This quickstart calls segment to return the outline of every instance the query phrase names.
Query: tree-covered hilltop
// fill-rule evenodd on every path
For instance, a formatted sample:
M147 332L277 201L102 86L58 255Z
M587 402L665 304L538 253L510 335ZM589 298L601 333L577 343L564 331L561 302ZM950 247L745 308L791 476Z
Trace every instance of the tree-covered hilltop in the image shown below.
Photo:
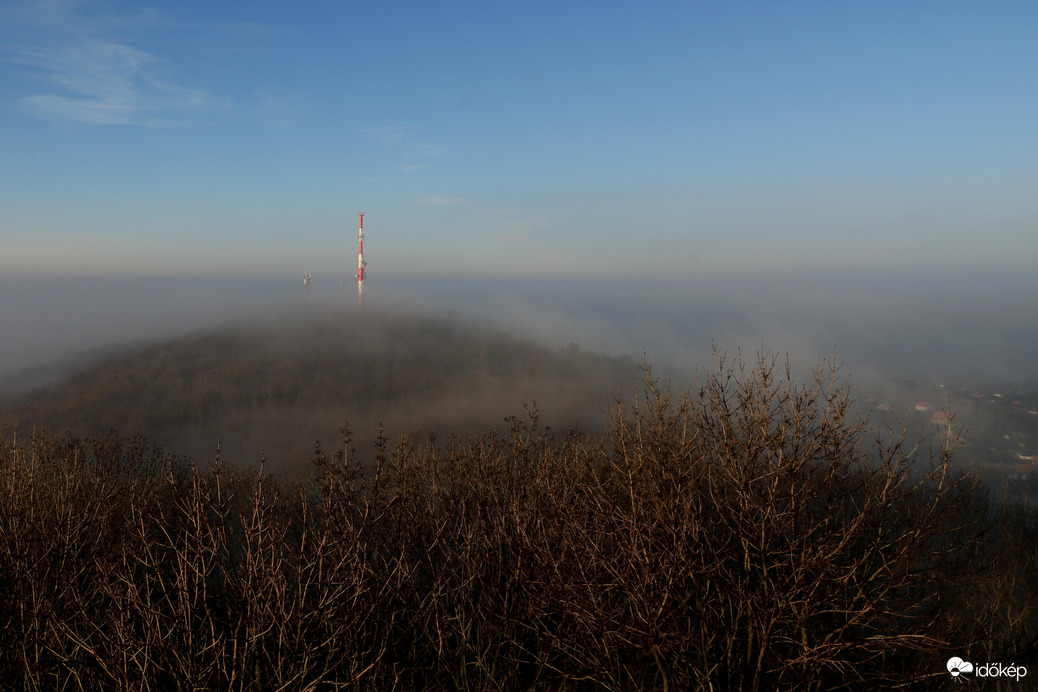
M107 429L144 434L179 452L201 459L211 455L219 437L225 457L238 461L256 461L263 451L276 468L285 460L304 465L315 441L333 439L347 419L361 439L374 439L382 422L390 435L418 430L463 431L495 427L524 403L536 402L545 421L564 425L577 419L597 424L609 395L636 382L640 366L629 358L620 359L582 351L576 346L553 348L485 326L452 320L397 314L332 311L314 307L302 313L201 332L109 357L77 372L58 385L35 392L5 407L3 423L37 424L53 431L84 435Z

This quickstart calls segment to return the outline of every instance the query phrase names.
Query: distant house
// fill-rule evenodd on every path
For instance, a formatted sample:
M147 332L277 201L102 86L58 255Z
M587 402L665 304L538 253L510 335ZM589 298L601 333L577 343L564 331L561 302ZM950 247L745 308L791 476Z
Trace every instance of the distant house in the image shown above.
M940 426L948 426L951 422L951 415L946 411L934 411L931 419L934 424Z
M931 405L927 402L921 401L916 403L915 410L923 412L931 410Z

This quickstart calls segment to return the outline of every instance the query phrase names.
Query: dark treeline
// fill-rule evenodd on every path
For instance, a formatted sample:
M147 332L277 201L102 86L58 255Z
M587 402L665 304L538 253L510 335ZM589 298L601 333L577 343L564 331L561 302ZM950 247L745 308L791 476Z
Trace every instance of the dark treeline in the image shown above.
M312 306L305 312L209 330L117 354L78 371L57 384L0 405L0 422L33 421L49 430L83 436L114 428L126 435L141 434L175 452L195 458L210 457L219 439L224 457L237 463L253 463L265 452L269 466L279 471L306 469L315 440L326 439L349 419L366 455L381 423L389 435L419 430L439 433L476 431L497 425L525 402L538 402L545 420L563 426L578 419L597 424L602 418L602 401L618 386L628 389L641 375L635 361L582 351L578 347L552 348L478 324L386 312L351 313Z
M921 452L897 429L878 434L853 414L846 390L833 369L798 385L771 358L746 366L723 363L686 393L672 395L651 377L633 402L617 401L601 434L544 429L534 408L512 419L508 430L461 437L378 441L373 466L361 468L347 438L339 453L313 450L313 478L296 483L229 464L218 456L201 467L177 460L142 439L106 434L88 440L17 431L0 443L0 678L16 689L222 690L599 689L817 690L931 686L950 679L943 663L952 655L984 661L1033 662L1038 634L1038 526L1033 512L994 503L972 475L952 469L950 448Z

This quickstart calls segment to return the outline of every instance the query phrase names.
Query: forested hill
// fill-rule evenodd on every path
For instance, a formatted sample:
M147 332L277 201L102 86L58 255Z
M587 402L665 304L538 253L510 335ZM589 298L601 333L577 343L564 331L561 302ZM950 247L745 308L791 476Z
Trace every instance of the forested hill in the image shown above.
M264 452L275 468L307 462L315 440L335 448L343 423L348 422L361 446L376 437L378 423L385 423L388 436L419 430L464 432L500 424L505 416L523 413L523 404L537 402L544 423L563 426L579 419L597 425L608 397L620 387L627 393L641 374L635 361L584 352L577 347L552 348L487 327L448 320L397 314L334 311L310 306L296 314L196 333L108 358L73 374L57 386L39 390L3 407L2 421L9 431L17 418L23 434L34 424L56 434L66 430L83 436L113 428L124 434L142 433L175 451L203 460L212 455L219 437L223 454L233 461L252 463Z

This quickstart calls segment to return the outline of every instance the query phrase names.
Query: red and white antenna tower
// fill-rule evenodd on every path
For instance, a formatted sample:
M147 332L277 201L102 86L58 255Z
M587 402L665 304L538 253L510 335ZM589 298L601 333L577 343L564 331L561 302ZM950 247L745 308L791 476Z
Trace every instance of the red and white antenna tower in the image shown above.
M362 306L363 302L363 287L365 279L365 273L364 268L366 263L363 258L363 241L364 237L363 228L363 222L364 212L358 214L359 219L358 242L358 256L356 277L358 288L358 306Z

